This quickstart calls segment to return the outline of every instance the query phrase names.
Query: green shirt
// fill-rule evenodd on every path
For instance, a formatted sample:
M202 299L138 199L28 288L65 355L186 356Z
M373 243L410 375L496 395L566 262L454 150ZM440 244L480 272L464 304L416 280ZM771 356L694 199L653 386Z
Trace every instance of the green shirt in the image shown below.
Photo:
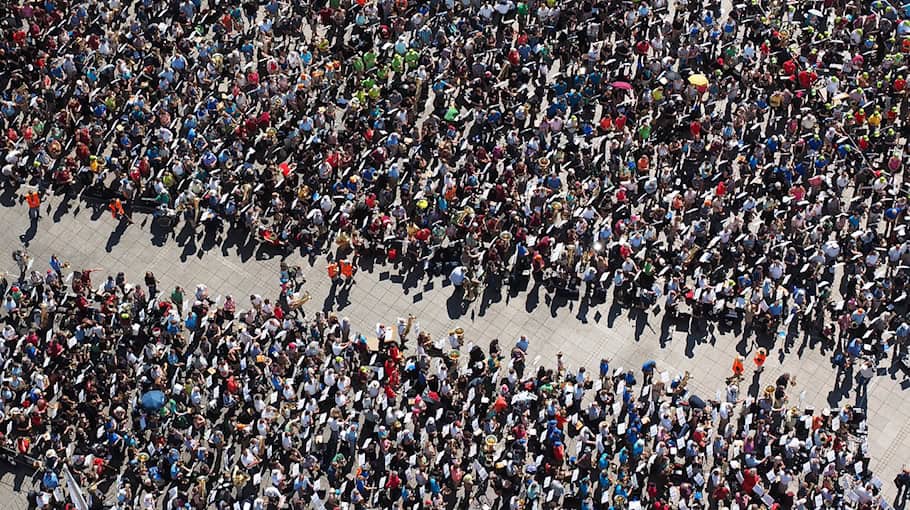
M396 72L401 72L403 65L403 60L401 56L397 54L391 60L390 67Z
M639 133L641 137L643 140L647 140L649 138L651 130L651 126L649 125L645 125L640 128Z
M364 65L368 68L375 66L377 57L375 53L371 51L364 54L363 61Z

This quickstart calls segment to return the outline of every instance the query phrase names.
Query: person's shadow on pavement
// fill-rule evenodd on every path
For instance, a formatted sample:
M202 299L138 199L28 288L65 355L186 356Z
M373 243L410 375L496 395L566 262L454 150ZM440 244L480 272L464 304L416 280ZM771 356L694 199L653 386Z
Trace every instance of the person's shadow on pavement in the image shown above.
M37 233L38 223L38 218L31 218L29 228L20 236L20 240L27 248L30 241L35 237Z
M534 284L530 290L527 294L525 306L525 310L529 313L533 311L538 305L540 301L540 290L542 285L539 280L535 280Z
M121 218L117 226L111 233L107 241L105 248L106 252L110 253L113 249L120 241L126 229L130 223L126 217L121 217Z
M453 294L447 299L446 303L448 315L450 319L459 319L465 312L464 300L465 290L463 285L454 286Z
M853 368L852 365L838 370L838 375L836 375L835 383L835 387L829 392L827 400L830 407L835 408L839 407L839 403L841 399L849 397L849 393L853 385ZM838 385L838 376L843 378Z
M323 312L327 313L331 312L335 303L336 294L338 289L339 281L336 277L332 282L329 292L323 304Z
M661 320L659 336L659 345L661 349L665 348L668 342L672 341L672 327L675 321L675 316L670 313L664 313Z
M752 378L747 394L754 398L758 398L760 389L760 381L761 371L755 371Z

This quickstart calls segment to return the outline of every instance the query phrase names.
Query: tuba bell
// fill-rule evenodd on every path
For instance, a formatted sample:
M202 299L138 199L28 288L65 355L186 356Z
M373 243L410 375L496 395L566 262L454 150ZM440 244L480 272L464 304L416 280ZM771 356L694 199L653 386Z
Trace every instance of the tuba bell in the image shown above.
M457 216L457 222L459 225L463 225L467 219L474 215L475 212L473 208L467 205Z
M247 482L250 478L248 475L242 472L238 472L233 475L233 482L236 487L243 487Z

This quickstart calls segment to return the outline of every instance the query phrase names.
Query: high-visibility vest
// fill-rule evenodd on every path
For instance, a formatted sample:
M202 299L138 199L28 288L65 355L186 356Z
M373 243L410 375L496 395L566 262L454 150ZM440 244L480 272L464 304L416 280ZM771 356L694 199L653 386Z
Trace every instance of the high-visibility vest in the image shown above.
M40 197L37 192L31 192L26 195L26 200L30 209L32 209L40 207Z
M741 360L738 358L736 358L733 363L733 371L734 375L739 375L743 373L744 371L744 367Z
M125 215L125 212L121 202L119 199L116 198L110 203L109 208L114 216L121 215Z

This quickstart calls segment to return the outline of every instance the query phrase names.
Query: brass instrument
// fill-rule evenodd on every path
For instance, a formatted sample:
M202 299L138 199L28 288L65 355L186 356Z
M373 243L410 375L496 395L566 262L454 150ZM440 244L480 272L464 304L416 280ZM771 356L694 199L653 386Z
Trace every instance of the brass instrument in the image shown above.
M470 206L466 206L456 217L456 223L463 226L466 220L474 215L475 213L474 209Z
M406 337L410 332L412 328L414 322L416 318L413 315L409 314L406 324L405 328L401 336Z
M570 268L574 267L574 263L576 254L575 244L571 244L566 247L566 256L567 264Z
M345 249L349 247L350 243L350 236L344 232L341 232L336 238L335 242L338 247Z
M473 278L468 278L465 282L465 300L472 302L478 297L478 293L481 283L480 281Z
M690 371L685 371L683 376L680 380L675 390L677 394L682 394L685 390L685 388L690 378Z
M246 474L242 472L238 472L234 474L232 479L235 486L239 488L245 486L250 477Z
M304 291L302 295L291 300L290 299L289 305L292 310L296 309L305 304L311 299L311 295L308 291Z

